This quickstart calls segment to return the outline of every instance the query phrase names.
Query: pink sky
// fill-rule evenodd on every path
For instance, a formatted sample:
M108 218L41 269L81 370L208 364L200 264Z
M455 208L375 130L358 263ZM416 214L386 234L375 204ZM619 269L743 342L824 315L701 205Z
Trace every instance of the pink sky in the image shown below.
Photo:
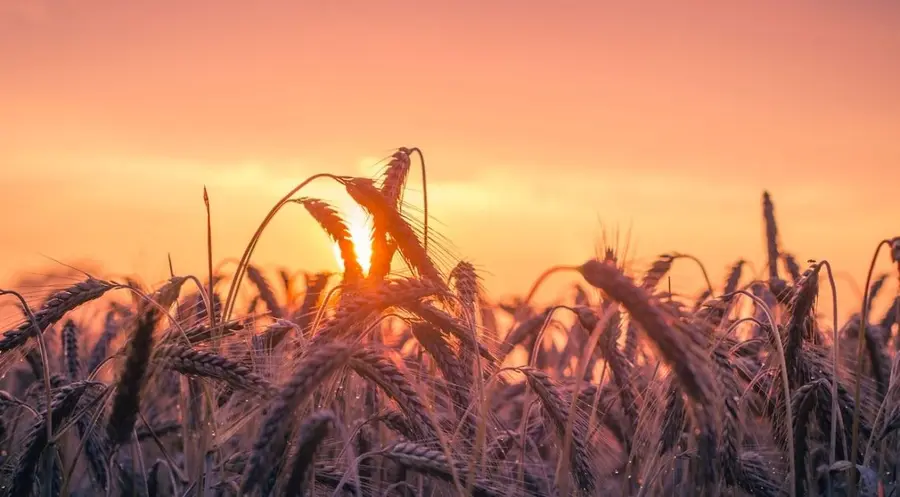
M856 3L827 1L717 3L683 2L452 2L196 1L116 2L109 0L4 0L0 6L0 204L7 217L0 235L0 282L49 264L47 256L70 262L94 261L110 273L136 272L153 282L165 277L167 252L180 272L201 272L205 261L203 184L213 199L216 258L238 255L269 207L290 188L315 172L375 175L378 160L398 146L419 146L426 154L434 226L454 244L453 251L484 269L487 288L497 294L522 293L544 266L581 261L592 255L603 225L631 229L633 254L642 265L664 250L691 252L705 261L717 282L738 256L763 262L760 192L767 187L774 194L784 245L801 258L827 258L862 284L872 248L880 238L900 234L896 189L900 175L900 3L883 0ZM315 269L336 268L327 240L297 208L274 224L260 245L257 262ZM675 273L684 290L697 288L691 266ZM313 191L346 206L339 191L323 187ZM856 304L849 286L843 290L847 306ZM407 199L420 204L415 184Z

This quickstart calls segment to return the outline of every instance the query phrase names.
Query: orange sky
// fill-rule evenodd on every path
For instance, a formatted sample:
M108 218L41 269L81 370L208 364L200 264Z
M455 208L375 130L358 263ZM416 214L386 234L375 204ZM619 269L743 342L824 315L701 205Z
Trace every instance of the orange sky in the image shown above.
M900 177L900 3L884 0L861 2L818 1L721 3L703 2L592 2L484 1L426 2L224 1L1 0L0 21L0 207L6 214L0 237L0 282L48 264L47 256L66 261L94 261L110 272L136 272L153 282L165 277L169 251L179 272L202 271L205 254L202 186L207 184L213 202L216 258L238 255L269 207L292 186L314 172L375 175L378 161L397 146L419 146L426 153L434 227L454 243L453 251L484 268L487 287L496 294L521 293L545 265L582 261L593 253L602 225L632 229L632 250L642 265L662 251L677 250L697 254L719 282L728 263L741 256L762 262L761 189L773 191L785 247L805 258L827 258L861 283L876 240L900 234L896 188ZM336 267L326 240L299 208L287 210L260 243L257 261L315 269ZM695 269L685 264L673 284L695 289ZM339 191L326 188L311 191L344 203ZM417 185L407 199L419 204Z

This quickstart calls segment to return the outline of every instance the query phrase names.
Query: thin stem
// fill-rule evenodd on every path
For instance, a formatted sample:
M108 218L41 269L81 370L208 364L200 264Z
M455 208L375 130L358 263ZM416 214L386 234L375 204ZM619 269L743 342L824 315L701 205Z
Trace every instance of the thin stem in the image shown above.
M40 327L30 307L22 295L16 291L0 289L0 296L7 295L11 295L15 297L20 301L23 311L30 322L32 323L39 346L43 374L44 390L45 388L46 410L45 418L47 441L52 440L53 429L52 424L52 397L49 368L48 355L48 349L43 336L43 331Z
M72 461L64 479L60 495L68 495L68 488L78 461L83 452L89 438L90 438L97 423L102 414L107 402L111 397L113 389L107 389L98 399L99 407L92 416L90 421L85 430L80 444L73 457ZM107 486L107 494L108 496L110 483L109 476L109 471L107 471L107 481L103 483Z
M423 199L424 205L423 248L427 253L428 246L429 234L428 223L429 219L428 212L428 201L427 188L426 171L424 155L420 149L416 147L414 147L409 150L409 154L418 153L420 157L421 170L422 176Z
M205 184L203 190L203 197L207 218L207 247L208 269L208 298L206 301L209 322L211 330L215 328L215 310L212 304L212 300L214 292L214 275L213 268L212 245L211 222L211 215L209 197Z
M567 309L574 313L577 317L577 311L571 307L566 305L557 305L548 309L547 315L543 321L541 326L539 329L537 334L529 356L529 367L536 368L536 362L539 350L543 340L545 332L549 325L556 310L563 309Z
M713 348L717 347L718 345L726 339L743 323L748 322L755 323L758 327L762 328L763 324L759 322L756 318L752 317L745 317L738 319L731 323L722 336L718 338Z
M138 414L141 420L146 427L150 435L158 448L165 459L171 473L176 475L180 482L185 483L189 482L169 454L164 445L142 412L139 411ZM135 443L139 445L139 441Z
M592 331L581 357L579 358L570 408L570 412L567 417L563 441L562 454L557 465L556 480L562 482L561 489L563 494L568 492L569 481L560 477L568 471L568 465L571 459L570 453L574 427L575 414L573 410L588 366L596 348L600 338L609 322L619 311L619 303L613 303L605 312Z
M336 292L342 289L345 286L342 284L338 284L327 292L320 306L318 306L314 319L309 329L309 335L312 336L315 332L320 324L326 310L329 302Z
M539 276L532 285L527 295L521 305L526 305L530 303L541 284L550 276L555 273L570 270L575 270L576 266L566 265L556 265L547 269L542 273Z
M832 383L831 387L832 407L832 420L830 434L831 449L829 453L829 464L834 465L836 457L837 423L833 421L840 415L838 399L838 379L839 347L837 307L837 291L834 277L831 265L828 261L824 260L816 264L820 267L824 267L827 271L829 282L832 292L833 326L832 365ZM861 335L865 335L865 330L862 330ZM846 448L846 440L844 440L844 445ZM850 454L855 454L855 450Z
M891 242L885 239L879 242L871 260L863 293L863 302L861 312L861 329L858 335L857 359L857 368L854 386L854 413L852 427L851 452L852 463L850 470L850 481L856 481L857 474L856 457L859 446L859 433L861 413L860 402L862 369L868 323L869 289L879 253L884 244L890 247ZM849 497L856 497L858 488L851 486Z
M223 312L223 320L227 322L232 313L237 295L237 290L241 282L253 251L262 233L278 211L289 201L291 197L304 187L316 179L325 177L333 179L341 184L345 179L334 175L326 173L320 173L309 177L286 194L269 212L266 217L259 226L247 246L239 262L226 298L225 305Z
M51 442L58 443L59 441L72 426L75 426L82 416L95 407L98 402L102 399L108 389L105 383L97 382L97 385L102 385L103 389L103 393L94 400L94 402L86 406L71 416L69 420L57 428Z
M710 297L714 295L713 285L712 285L706 269L703 263L698 258L690 254L680 253L677 252L672 254L674 258L686 258L691 260L695 262L700 268L704 278L706 284L710 294Z
M197 277L192 275L188 275L183 278L194 282L198 289L198 293L206 308L208 313L212 314L214 312L212 300L212 293L207 293L207 289ZM211 323L211 330L215 325Z
M133 444L132 446L133 456L136 461L139 471L140 478L144 492L149 496L149 487L148 485L146 469L139 440L137 434L136 430L132 429Z
M729 295L734 295L741 294L753 300L762 310L766 316L771 328L770 336L776 347L781 368L781 377L783 384L785 403L786 419L788 420L785 424L788 449L791 455L795 453L790 387L783 345L777 326L765 302L751 293L745 290L738 290ZM793 455L790 459L790 493L791 497L796 497L796 481L798 477Z
M868 315L867 311L869 295L868 294L875 265L882 246L886 245L890 246L890 241L885 239L879 242L871 261L867 275L866 285L862 290L863 302L860 320L862 328L858 335L857 360L858 368L862 367L862 359L865 349L866 331ZM854 397L855 405L852 429L852 436L851 455L857 452L859 445L859 431L860 415L859 402L861 382L860 383L861 370L858 369L854 386ZM883 400L872 426L874 434L878 433L878 424L891 395L891 389L889 385L887 394ZM863 460L863 465L868 461L873 439L877 437L873 435L868 441ZM851 468L850 478L857 476L855 463ZM892 368L890 377L893 381L896 362ZM850 496L855 497L856 489L852 486Z

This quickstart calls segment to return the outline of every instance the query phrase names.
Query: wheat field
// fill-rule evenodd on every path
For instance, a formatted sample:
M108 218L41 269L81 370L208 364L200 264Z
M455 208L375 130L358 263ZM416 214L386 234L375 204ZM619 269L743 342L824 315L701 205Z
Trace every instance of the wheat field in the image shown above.
M93 275L36 299L8 288L2 295L18 307L21 319L0 338L0 489L7 496L483 496L721 496L893 495L900 450L900 390L898 316L900 312L900 236L872 233L873 262L891 260L898 273L866 275L865 297L847 323L819 318L836 303L817 297L834 282L828 261L801 262L780 244L773 199L763 192L761 211L768 253L755 276L740 253L722 285L707 280L700 297L669 294L664 283L673 264L703 265L693 256L672 251L639 271L627 269L615 247L581 264L549 268L513 302L497 302L485 293L473 264L451 258L424 216L404 207L403 196L410 171L422 158L418 149L399 149L378 179L319 174L289 193L271 211L236 263L210 265L208 274L176 275L155 289ZM288 204L298 204L317 222L339 250L343 271L337 274L257 267L252 252L270 219ZM362 247L343 216L325 200L304 197L302 187L312 180L337 182L372 219L371 246ZM542 307L532 297L547 276L560 272L576 283L570 299Z

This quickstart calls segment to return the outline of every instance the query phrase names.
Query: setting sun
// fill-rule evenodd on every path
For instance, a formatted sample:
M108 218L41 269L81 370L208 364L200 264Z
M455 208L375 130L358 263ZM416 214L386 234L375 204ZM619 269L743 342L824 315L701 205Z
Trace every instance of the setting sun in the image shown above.
M356 255L357 260L364 274L368 274L371 263L372 245L372 221L370 217L358 204L353 204L344 213L344 219L347 225ZM344 271L344 266L339 247L337 243L332 243L332 250L338 265L342 272Z

